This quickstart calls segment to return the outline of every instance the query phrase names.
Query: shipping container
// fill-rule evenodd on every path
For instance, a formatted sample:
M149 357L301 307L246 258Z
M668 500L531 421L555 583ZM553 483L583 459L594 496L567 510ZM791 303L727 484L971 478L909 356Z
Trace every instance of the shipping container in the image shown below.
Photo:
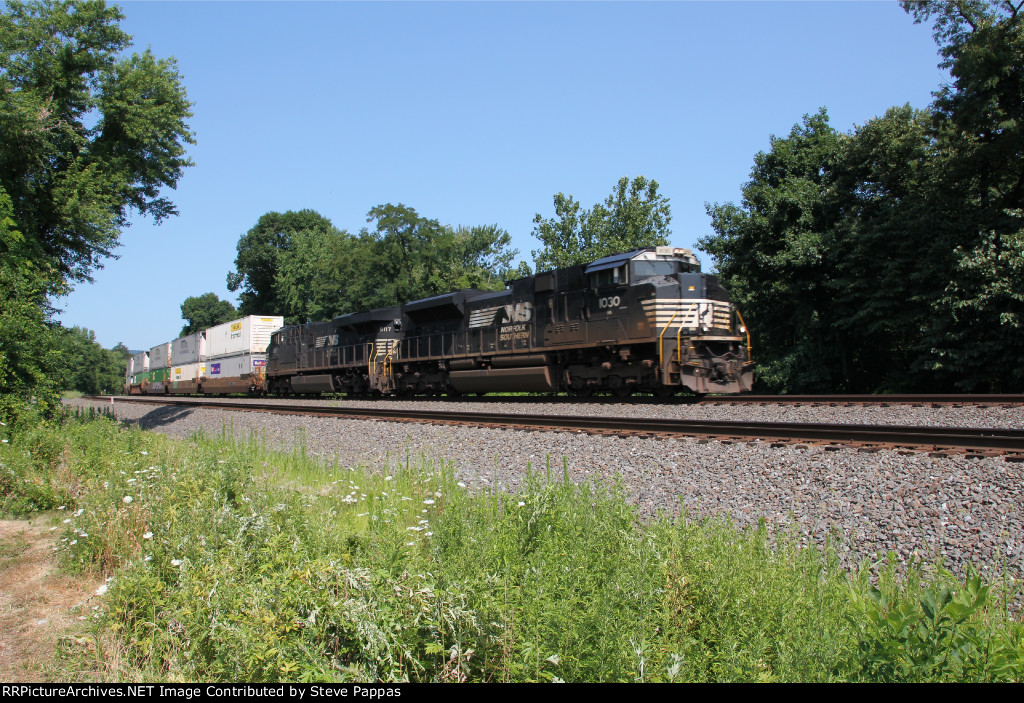
M190 364L173 365L170 370L170 378L164 385L166 392L178 394L198 392L201 386L201 379L205 372L205 363L192 363Z
M264 389L266 354L242 354L205 361L205 375L202 381L202 389L204 393L249 393L260 392Z
M197 333L176 339L171 344L171 366L175 367L197 363L201 361L205 358L205 337L203 332L195 332Z
M164 369L171 367L171 343L169 342L152 348L149 352L149 370Z
M142 351L133 355L131 359L131 373L139 373L148 371L150 369L149 356L149 351Z
M173 365L170 370L169 380L173 382L184 381L194 381L199 379L205 372L205 365L198 363Z
M210 328L206 332L206 340L205 359L211 359L235 356L242 354L256 354L265 353L272 333L283 326L283 316L267 316L251 315Z

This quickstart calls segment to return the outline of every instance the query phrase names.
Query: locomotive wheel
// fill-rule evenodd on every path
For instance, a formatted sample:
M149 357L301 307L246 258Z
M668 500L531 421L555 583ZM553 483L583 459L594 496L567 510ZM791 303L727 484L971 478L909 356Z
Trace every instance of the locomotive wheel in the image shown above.
M656 386L653 391L653 395L658 398L666 398L670 397L675 394L676 390L674 387L670 386L662 385Z
M621 398L625 398L631 396L633 392L633 386L627 384L614 388L612 392L615 397Z

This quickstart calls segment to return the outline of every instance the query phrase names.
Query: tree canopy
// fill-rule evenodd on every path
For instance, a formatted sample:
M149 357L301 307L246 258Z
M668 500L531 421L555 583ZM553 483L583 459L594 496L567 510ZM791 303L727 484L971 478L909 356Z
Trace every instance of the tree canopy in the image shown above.
M172 202L160 194L164 187L174 187L190 162L184 148L194 140L186 121L192 115L174 59L158 59L149 50L125 56L132 38L120 29L121 12L99 0L44 0L30 3L10 0L0 18L0 144L0 188L11 200L11 217L22 237L6 244L40 266L54 269L57 281L86 281L104 259L112 256L131 211L151 216L158 222L176 213Z
M1020 3L968 1L903 4L919 23L932 20L943 63L955 80L937 91L930 110L895 107L844 135L830 127L825 110L806 118L785 138L772 138L770 151L758 154L740 204L707 205L715 234L701 239L750 324L761 365L760 382L765 389L792 391L877 391L882 390L1011 392L1024 390L1024 101L1024 23Z
M0 279L4 293L0 311L0 414L7 423L52 415L59 407L59 389L71 387L93 392L118 388L123 369L112 371L122 361L127 349L102 350L89 330L65 330L52 321L51 296L66 294L75 283L87 281L104 260L115 255L121 233L133 211L160 221L176 213L173 203L161 193L175 186L190 162L185 149L194 139L187 123L191 109L174 60L157 58L149 51L127 54L132 38L119 27L123 14L99 0L9 0L0 14Z
M238 318L239 316L233 304L228 301L222 301L213 291L199 296L189 296L180 306L182 319L186 322L179 335L183 337Z
M664 245L669 242L671 213L668 199L658 193L659 183L639 175L631 181L628 177L622 177L603 204L599 203L587 211L570 195L559 193L552 196L556 217L545 219L539 214L535 215L533 235L542 243L542 249L532 251L537 271L585 263L610 254L646 247Z
M495 225L452 227L420 215L415 209L401 204L384 204L371 209L366 218L371 225L355 235L338 229L326 218L312 210L267 213L239 240L235 271L228 274L228 288L241 291L239 314L281 314L288 324L327 319L343 313L393 305L461 288L501 289L512 272L511 263L518 252L509 249L510 235Z

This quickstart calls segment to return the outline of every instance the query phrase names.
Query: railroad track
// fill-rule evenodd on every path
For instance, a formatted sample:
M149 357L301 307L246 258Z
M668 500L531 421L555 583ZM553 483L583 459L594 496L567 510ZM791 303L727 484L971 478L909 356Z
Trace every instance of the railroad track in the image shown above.
M1012 461L1024 461L1024 430L996 428L967 428L768 422L722 421L646 418L505 414L456 410L436 411L388 408L384 405L372 408L313 405L291 405L275 402L163 397L159 398L119 397L118 401L153 404L391 421L466 425L527 430L553 430L656 438L675 437L714 438L727 441L764 441L782 444L804 442L824 445L828 448L842 446L855 446L866 451L885 448L940 452L947 451L965 452L978 456L1004 454ZM109 396L92 398L105 401Z

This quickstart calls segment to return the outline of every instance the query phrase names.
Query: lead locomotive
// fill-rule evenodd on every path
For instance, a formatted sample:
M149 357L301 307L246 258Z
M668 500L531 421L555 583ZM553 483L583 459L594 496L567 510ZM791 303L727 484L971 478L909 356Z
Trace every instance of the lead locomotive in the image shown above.
M505 291L494 292L466 289L393 307L343 315L327 322L283 327L274 333L267 351L266 390L274 394L340 392L355 394L450 394L525 391L545 392L568 391L584 396L600 390L624 397L638 391L663 396L682 390L697 394L751 391L753 370L749 341L743 321L715 276L703 274L691 250L657 246L609 256L587 264L564 268L510 281Z

